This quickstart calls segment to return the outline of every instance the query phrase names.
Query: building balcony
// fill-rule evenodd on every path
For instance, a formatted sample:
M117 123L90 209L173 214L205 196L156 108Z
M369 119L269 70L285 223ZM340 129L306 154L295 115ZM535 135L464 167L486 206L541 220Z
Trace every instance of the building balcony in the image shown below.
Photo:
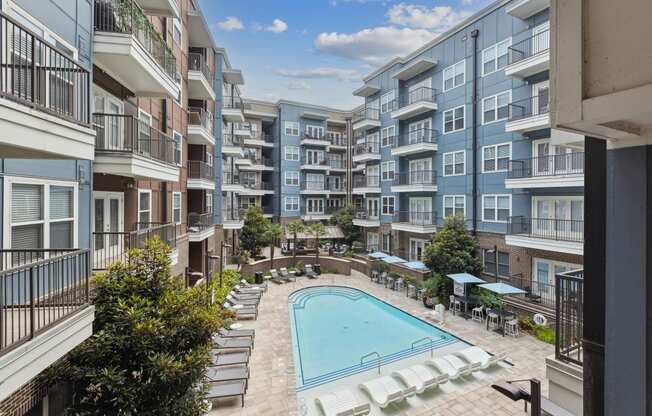
M583 229L584 225L582 220L573 220L542 218L528 218L520 216L515 216L508 219L506 241L507 245L578 255L583 255L583 250L584 236Z
M391 152L392 156L404 156L435 152L438 148L437 139L440 133L436 130L428 129L419 129L404 133L392 139L392 148Z
M508 64L504 69L505 75L523 79L548 70L550 69L550 31L546 30L513 45L508 48Z
M365 176L360 176L358 175L354 177L353 181L352 194L366 194L381 193L380 182L380 177L376 175L374 176L367 175Z
M175 182L179 180L179 153L175 142L167 135L132 116L127 115L105 114L98 113L93 115L94 125L96 136L94 172L134 178L144 180Z
M360 87L353 92L354 97L355 96L364 97L368 97L373 95L377 93L382 89L376 85L367 83L366 83Z
M243 100L237 95L227 96L226 94L223 98L222 109L222 115L223 119L227 122L238 123L244 123L245 119L243 110L244 106Z
M300 187L300 193L303 195L320 195L324 196L337 195L345 195L347 191L345 184L341 181L337 183L332 183L328 181L302 181Z
M47 42L5 14L0 13L0 21L4 34L12 34L0 37L0 45L4 53L0 65L3 75L0 81L0 156L8 158L36 158L79 159L92 160L94 156L95 133L90 127L90 72L54 48ZM21 38L20 45L11 40L15 38Z
M550 127L549 106L549 95L535 96L508 104L509 113L505 128L505 132L518 132L523 133L548 128Z
M213 115L202 108L190 107L188 109L188 120L187 131L188 129L187 139L189 144L202 145L215 145L215 139L213 133Z
M188 163L187 189L208 190L210 191L215 190L215 172L214 167L203 161L189 160Z
M304 160L301 166L301 170L319 171L323 171L326 172L330 169L330 165L328 160L322 160L317 163L307 163L304 156Z
M437 106L436 99L437 91L434 89L426 87L420 87L410 91L406 91L400 94L397 103L397 108L391 113L391 117L399 120L403 120L411 118L433 111L437 111Z
M253 133L248 137L244 137L244 145L252 147L274 147L274 143L275 139L273 135L266 133L259 133L255 135Z
M250 159L251 163L249 164L239 166L239 170L244 171L257 171L270 172L274 171L274 163L273 159L268 158L264 157L260 157L258 158L254 158Z
M244 151L242 147L243 141L239 136L229 133L223 133L222 148L222 154L238 158L244 158Z
M315 211L305 212L301 216L302 221L315 221L330 220L333 216L338 210L338 207L326 207L320 211Z
M45 249L15 250L0 250L0 280L3 290L2 313L0 339L0 391L0 400L3 400L91 336L95 310L89 299L89 282L91 271L91 254L89 250L49 250Z
M222 184L221 188L222 192L232 192L237 194L241 194L245 192L244 186L241 182L239 175L231 172L222 172Z
M273 195L274 193L274 184L270 182L257 182L255 183L247 183L243 184L244 186L244 192L242 192L242 195L250 196L254 196Z
M437 175L436 171L428 170L422 170L418 171L411 171L407 173L396 173L391 188L391 192L397 193L406 192L437 192Z
M152 15L164 16L171 17L180 18L180 8L179 4L177 0L136 0L140 6L147 14Z
M206 48L214 48L215 46L211 32L211 30L200 9L194 5L195 2L189 2L188 5L189 5L187 13L187 23L186 27L188 36L188 45L191 47Z
M379 109L375 108L366 107L362 109L357 111L353 114L352 121L352 126L353 130L357 130L364 131L371 129L380 127L380 114Z
M371 142L363 141L357 143L354 147L352 161L355 163L365 163L371 161L381 160L380 149L380 142Z
M190 99L203 100L210 100L214 101L216 99L214 73L210 69L203 55L198 53L191 53L188 54L188 96Z
M253 164L253 160L255 157L255 155L252 155L247 152L245 152L244 156L235 158L234 163L239 166L238 167L239 169L244 166L250 166Z
M584 187L584 153L577 152L555 155L551 155L519 160L513 160L509 162L509 168L505 182L505 187L509 189L528 189L549 188L572 187Z
M328 161L329 168L329 172L332 173L345 173L347 168L346 166L346 162L344 159L334 158L330 158Z
M304 134L301 141L301 145L304 146L322 147L326 148L331 144L331 140L324 136L314 136L307 133Z
M395 79L404 82L424 73L437 65L439 61L429 58L421 58L410 61L412 62L403 67L391 76Z
M224 209L222 212L222 223L223 229L227 229L236 230L242 229L244 225L245 211L241 209L230 208L232 209Z
M424 234L431 234L436 232L436 212L402 211L395 212L392 224L392 230L410 232Z
M380 217L378 212L373 212L366 210L362 209L358 210L354 213L353 225L368 228L375 228L380 227Z
M243 138L243 140L247 138L251 138L252 136L251 124L246 122L244 123L235 123L233 126L233 133Z
M550 7L550 0L517 0L507 7L506 12L510 15L524 20Z
M273 218L274 216L275 211L273 207L271 206L262 206L263 216L266 218Z
M187 221L189 238L189 242L200 242L213 236L215 232L214 222L214 214L211 212L207 213L189 213Z
M180 89L176 81L177 65L175 57L155 28L149 21L144 12L133 0L95 0L93 47L93 63L99 67L137 96L158 97L178 97Z

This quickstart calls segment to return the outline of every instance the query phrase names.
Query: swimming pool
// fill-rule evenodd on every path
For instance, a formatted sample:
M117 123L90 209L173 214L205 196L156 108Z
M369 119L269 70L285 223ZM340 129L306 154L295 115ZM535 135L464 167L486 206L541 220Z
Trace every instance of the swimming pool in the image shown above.
M289 309L292 326L294 355L297 378L297 390L300 391L376 367L379 363L384 364L460 341L459 339L362 291L352 288L333 286L321 286L299 290L289 296ZM376 351L380 358L374 354L361 362L361 357Z

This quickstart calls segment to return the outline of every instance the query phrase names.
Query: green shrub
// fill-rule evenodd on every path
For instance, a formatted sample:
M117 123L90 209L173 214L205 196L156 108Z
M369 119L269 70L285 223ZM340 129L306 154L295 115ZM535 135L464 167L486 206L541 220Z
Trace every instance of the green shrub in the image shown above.
M355 252L352 250L348 250L342 255L345 257L349 258L353 258L355 256Z
M536 338L546 343L551 344L555 344L555 331L551 327L543 326L536 326L534 331Z
M222 285L220 288L220 279L218 273L214 273L211 279L211 289L213 290L214 298L215 303L221 305L225 300L228 294L233 290L234 286L238 285L241 279L241 275L236 271L231 269L222 271Z
M321 273L324 274L337 274L337 270L334 268L326 267L322 267L321 269Z
M299 261L295 264L295 268L298 270L303 270L305 266L304 262L303 261Z
M523 316L519 316L518 320L520 329L527 331L532 331L536 326L536 325L530 315L521 315Z

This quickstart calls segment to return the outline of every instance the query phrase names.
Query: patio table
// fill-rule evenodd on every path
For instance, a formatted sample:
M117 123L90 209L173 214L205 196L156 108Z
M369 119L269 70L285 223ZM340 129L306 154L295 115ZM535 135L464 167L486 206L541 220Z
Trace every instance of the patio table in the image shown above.
M486 313L492 312L497 314L499 318L499 327L494 330L495 332L500 333L504 335L504 326L505 322L515 318L516 314L512 311L500 309L490 309ZM489 330L489 321L487 318L486 329Z
M475 299L469 296L461 296L455 295L456 300L460 301L459 302L464 304L464 311L462 317L468 320L471 316L468 312L468 306L469 304L473 305L475 303Z
M393 291L394 289L394 283L395 279L391 277L388 277L386 278L385 287L390 287Z

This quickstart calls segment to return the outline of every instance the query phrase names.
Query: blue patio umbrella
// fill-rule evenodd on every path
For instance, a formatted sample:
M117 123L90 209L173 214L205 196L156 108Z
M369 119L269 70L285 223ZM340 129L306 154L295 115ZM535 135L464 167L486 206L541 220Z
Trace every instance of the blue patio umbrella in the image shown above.
M500 295L521 294L525 294L526 292L520 289L510 285L500 282L502 283L487 283L478 285L478 287L488 290L492 292Z
M405 266L412 269L421 270L427 270L427 268L424 263L423 263L420 261L413 261L411 262L406 263L402 266Z
M475 276L468 273L458 273L454 274L450 274L446 276L451 279L457 283L464 284L476 284L485 283L487 282Z
M406 263L406 260L396 256L386 256L388 257L383 257L381 260L389 264Z
M369 254L367 256L378 259L384 258L389 256L383 252L377 251Z

